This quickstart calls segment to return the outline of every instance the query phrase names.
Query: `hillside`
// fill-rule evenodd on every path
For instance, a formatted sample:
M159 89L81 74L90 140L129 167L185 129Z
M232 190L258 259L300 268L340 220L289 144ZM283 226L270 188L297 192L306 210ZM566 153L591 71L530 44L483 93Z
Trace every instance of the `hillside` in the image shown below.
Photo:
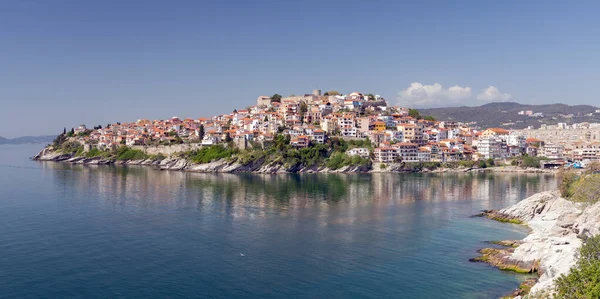
M25 136L9 139L2 137L0 137L0 145L3 144L18 144L39 143L49 143L53 141L56 136L51 135L47 135L45 136Z
M600 113L596 113L597 107L586 105L576 105L572 106L564 104L527 105L511 102L497 102L475 107L455 107L441 108L419 109L421 115L431 115L440 120L447 120L458 121L472 124L472 126L477 128L498 127L509 129L522 129L531 126L538 129L542 124L553 125L560 123L600 122ZM523 115L517 115L521 111L527 111L529 110L535 113L542 113L544 117L534 117Z

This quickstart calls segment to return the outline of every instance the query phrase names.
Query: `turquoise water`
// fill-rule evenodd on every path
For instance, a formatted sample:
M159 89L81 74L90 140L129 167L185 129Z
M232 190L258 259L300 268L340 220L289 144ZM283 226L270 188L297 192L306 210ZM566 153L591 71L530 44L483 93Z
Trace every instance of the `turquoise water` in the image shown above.
M538 175L482 174L411 175L403 174L339 175L266 175L200 174L159 171L143 167L80 166L27 160L39 149L40 145L0 146L0 297L29 298L340 298L497 298L517 287L523 276L499 271L484 264L467 262L489 240L521 238L527 233L522 227L469 217L482 209L500 208L514 203L536 192L553 188L555 183L552 177Z

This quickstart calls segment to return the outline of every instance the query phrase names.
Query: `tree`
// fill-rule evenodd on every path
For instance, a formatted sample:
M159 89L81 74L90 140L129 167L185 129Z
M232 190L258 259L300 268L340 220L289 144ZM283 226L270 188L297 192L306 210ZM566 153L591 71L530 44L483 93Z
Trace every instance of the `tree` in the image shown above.
M430 115L426 116L424 116L423 119L429 121L436 121L435 117L434 117Z
M66 127L64 127L63 132L63 133L61 134L66 135L67 131L66 132Z
M308 111L308 107L306 103L305 102L301 102L300 107L300 112L302 113L306 113Z
M237 114L238 113L237 109L234 109L233 112L233 114Z
M226 142L228 143L232 141L233 140L229 132L226 133L225 142Z
M205 134L205 130L204 125L200 125L199 130L199 134L198 132L199 138L201 141L204 138Z
M274 94L271 98L271 102L281 102L282 96L279 94Z
M327 91L326 94L330 96L340 95L340 92L339 92L335 90L329 90L331 91Z
M375 96L371 93L370 93L366 95L367 99L371 101L374 100L375 100Z
M409 116L410 116L416 119L420 119L421 117L419 111L416 109L409 109Z

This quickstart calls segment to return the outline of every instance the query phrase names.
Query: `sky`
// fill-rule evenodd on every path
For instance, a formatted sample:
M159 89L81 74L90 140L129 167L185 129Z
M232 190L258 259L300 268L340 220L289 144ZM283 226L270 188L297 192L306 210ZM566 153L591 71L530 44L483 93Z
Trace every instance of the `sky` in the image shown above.
M559 103L600 105L600 32L600 1L409 1L275 0L271 1L211 0L193 1L117 0L0 1L0 136L9 137L60 133L64 127L134 121L141 118L162 119L173 117L208 117L253 105L261 95L310 93L314 89L380 94L389 104L420 108L485 104L494 101L511 101L530 104Z

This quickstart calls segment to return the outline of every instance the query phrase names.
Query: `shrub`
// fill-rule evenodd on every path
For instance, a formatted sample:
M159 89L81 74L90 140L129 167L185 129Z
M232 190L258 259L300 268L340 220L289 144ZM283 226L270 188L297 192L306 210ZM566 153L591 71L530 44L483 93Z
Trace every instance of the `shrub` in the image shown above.
M233 149L227 148L221 145L211 145L213 146L204 147L199 150L191 152L190 157L191 161L195 163L208 163L212 161L230 157L236 152Z
M104 153L97 148L95 147L91 149L84 155L89 158L90 158L103 155L103 154Z
M570 198L572 195L572 186L575 181L577 181L578 177L576 173L572 170L564 170L559 173L559 189L562 197L565 198Z
M61 152L69 154L74 154L78 152L81 148L81 151L83 151L83 147L79 142L73 141L67 141L61 144Z
M381 169L386 169L387 167L387 165L385 163L381 163L380 166Z
M578 202L597 203L600 199L600 175L588 175L580 178L576 181L572 182L568 192L570 196L571 200Z
M521 163L521 167L527 167L536 168L540 168L540 161L544 160L548 160L547 158L543 157L536 157L526 156L522 158Z
M135 150L130 148L126 146L122 146L117 149L116 155L118 160L124 161L133 160L140 160L147 159L148 157L143 151L139 150Z
M600 236L596 236L587 239L580 249L579 254L579 259L576 265L573 267L568 275L561 275L556 281L555 298L600 298Z
M479 160L478 163L478 167L481 168L487 168L487 164L486 161L482 160Z

